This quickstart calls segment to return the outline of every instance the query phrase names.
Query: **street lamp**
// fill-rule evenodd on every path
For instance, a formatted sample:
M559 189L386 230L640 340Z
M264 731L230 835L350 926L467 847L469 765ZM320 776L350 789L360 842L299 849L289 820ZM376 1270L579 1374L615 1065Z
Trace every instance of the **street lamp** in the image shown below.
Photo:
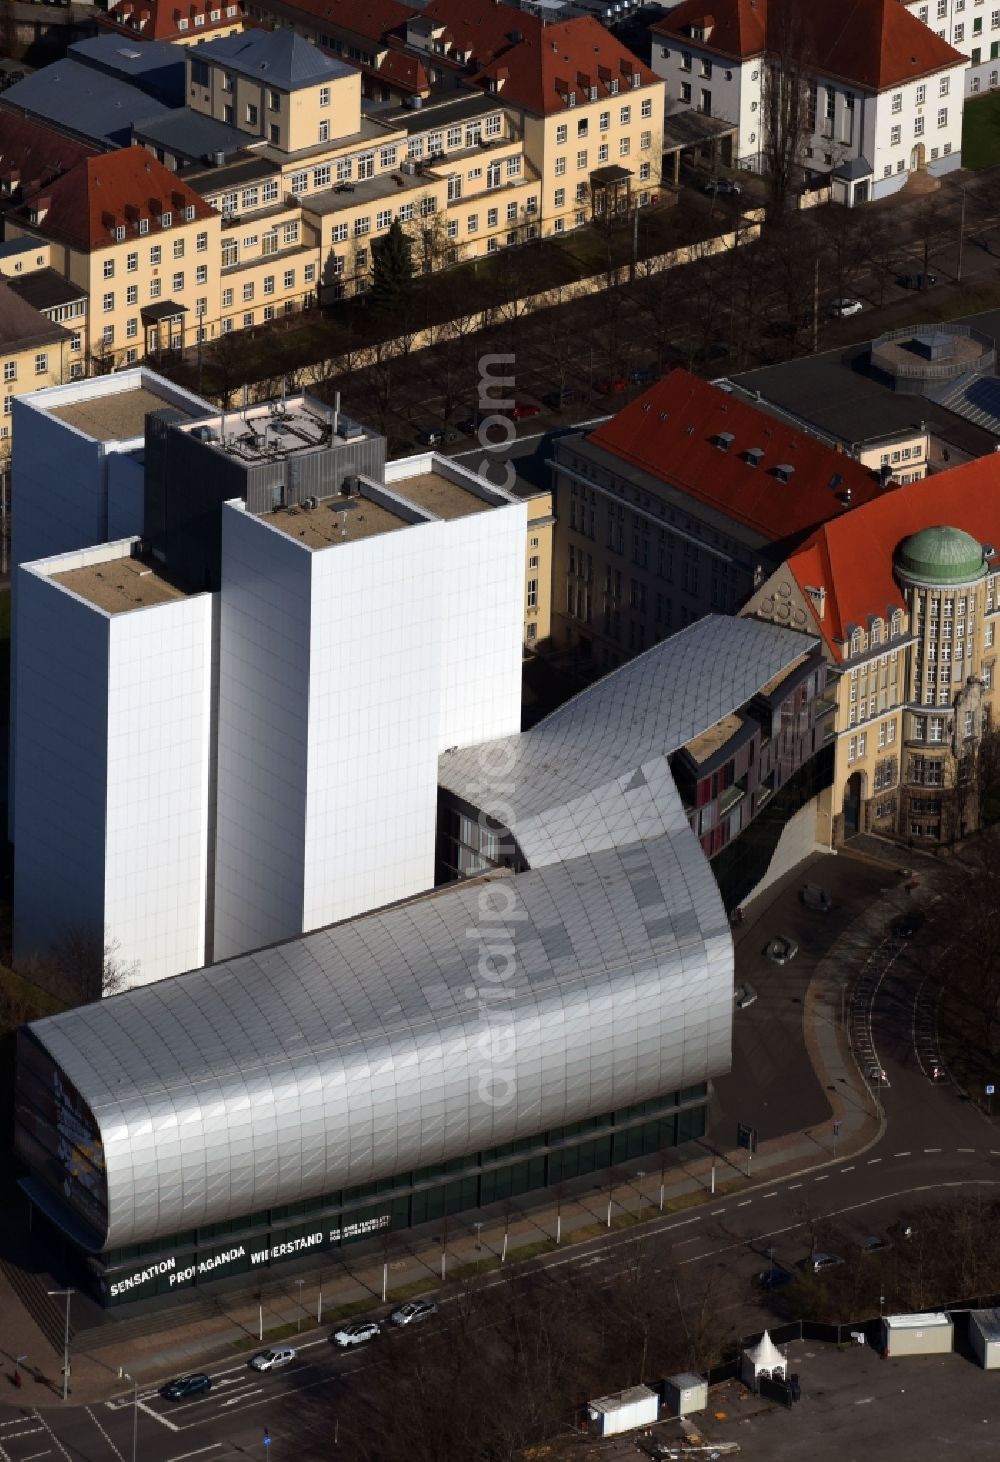
M118 1373L119 1378L129 1382L133 1387L133 1419L132 1442L132 1462L137 1462L137 1438L138 1416L138 1381L123 1368L119 1366Z
M70 1366L69 1361L70 1331L70 1319L71 1299L76 1289L68 1288L64 1290L46 1291L50 1297L64 1297L66 1302L65 1313L64 1340L63 1379L62 1398L64 1402L68 1399Z
M301 1332L301 1312L303 1307L302 1302L302 1292L305 1281L299 1278L296 1282L298 1289L299 1314L297 1316L297 1333Z

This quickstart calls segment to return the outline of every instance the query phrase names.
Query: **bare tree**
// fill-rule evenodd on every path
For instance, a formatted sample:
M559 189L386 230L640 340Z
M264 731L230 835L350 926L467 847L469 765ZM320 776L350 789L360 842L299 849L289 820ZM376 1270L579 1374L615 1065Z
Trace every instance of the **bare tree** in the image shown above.
M807 7L792 2L770 6L767 21L767 51L763 60L761 112L762 143L761 154L763 168L769 179L772 209L777 215L785 211L801 163L805 142L811 131L812 71L808 63Z

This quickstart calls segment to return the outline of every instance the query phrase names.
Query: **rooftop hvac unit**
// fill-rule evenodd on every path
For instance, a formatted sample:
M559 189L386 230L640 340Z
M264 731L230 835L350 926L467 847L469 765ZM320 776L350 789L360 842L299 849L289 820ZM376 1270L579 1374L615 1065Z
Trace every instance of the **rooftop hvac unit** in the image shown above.
M345 496L353 496L357 494L360 486L360 482L357 474L346 474L341 485L341 493Z

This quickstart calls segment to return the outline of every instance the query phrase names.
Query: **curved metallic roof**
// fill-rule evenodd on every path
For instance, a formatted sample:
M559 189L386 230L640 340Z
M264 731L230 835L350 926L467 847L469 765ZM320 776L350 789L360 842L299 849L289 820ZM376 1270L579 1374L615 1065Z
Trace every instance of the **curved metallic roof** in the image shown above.
M445 753L439 760L439 784L508 827L531 867L668 833L688 825L667 762L669 755L747 702L763 686L820 642L816 637L751 619L708 616L620 667L521 735Z
M987 555L982 544L970 534L958 528L942 525L925 528L903 539L894 553L894 568L904 577L917 583L940 585L968 583L985 577L989 571Z
M422 1167L689 1085L729 1066L733 953L726 918L709 868L687 827L671 837L522 874L472 884L37 1022L30 1029L76 1086L98 1123L104 1145L110 1219L102 1247L146 1240ZM483 939L510 951L513 971L499 984L496 962L482 967Z

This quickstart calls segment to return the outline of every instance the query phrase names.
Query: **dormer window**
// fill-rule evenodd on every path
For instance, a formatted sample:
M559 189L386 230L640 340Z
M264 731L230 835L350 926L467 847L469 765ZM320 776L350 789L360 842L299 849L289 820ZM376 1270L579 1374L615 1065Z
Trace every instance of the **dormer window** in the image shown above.
M764 456L764 450L758 447L750 447L743 454L745 462L752 467L758 467Z
M116 242L124 242L126 235L126 230L124 225L117 225L113 231Z
M724 452L728 452L735 439L733 434L729 432L719 432L715 434L714 441L718 449Z
M172 212L166 211L160 215L160 225L165 228L170 227L172 223Z
M619 83L618 78L612 78L610 82L610 95L617 95L619 91Z
M193 205L188 205L185 207L184 214L185 220L188 222L194 221L196 213L195 206Z
M641 84L642 80L641 75L638 71L633 71L632 76L632 85L633 89L637 89Z
M571 108L576 106L576 101L577 99L575 91L569 91L567 98L567 106Z
M138 231L140 235L148 234L149 228L149 218L141 218L138 223Z

